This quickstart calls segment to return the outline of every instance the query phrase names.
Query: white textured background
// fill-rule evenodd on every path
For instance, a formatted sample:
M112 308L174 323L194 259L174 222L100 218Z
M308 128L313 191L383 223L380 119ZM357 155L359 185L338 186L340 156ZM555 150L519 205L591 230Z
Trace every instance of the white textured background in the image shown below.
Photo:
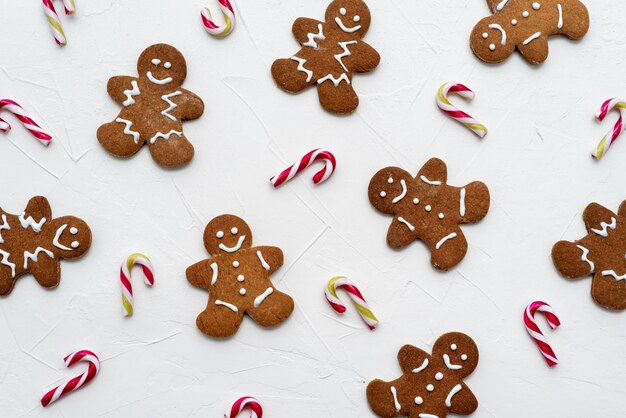
M626 4L623 0L586 0L591 16L591 32L579 43L552 37L548 62L532 68L517 54L500 66L486 66L472 56L467 42L474 23L489 13L483 0L370 0L374 24L365 39L381 53L382 63L373 74L355 77L354 84L362 102L356 114L339 118L321 111L315 90L293 97L276 88L268 70L274 58L291 56L298 48L290 33L293 20L300 16L322 19L326 0L243 0L235 4L240 22L231 36L221 41L209 37L200 26L199 9L210 1L78 0L76 17L60 16L69 41L65 49L55 46L37 0L3 3L0 8L0 95L22 103L56 138L46 150L8 115L14 130L0 137L0 203L7 212L20 213L32 195L47 195L55 215L75 214L90 223L94 237L91 251L81 260L63 263L62 284L52 292L41 288L30 275L20 278L12 294L0 300L0 417L220 417L237 397L250 394L260 398L268 417L370 417L365 395L366 382L377 377L389 380L400 375L395 353L406 342L428 349L440 334L454 330L466 332L476 340L482 356L478 368L466 381L480 401L475 417L623 417L626 364L626 313L610 313L596 306L589 295L591 281L568 282L557 274L550 260L550 247L560 238L575 239L585 234L580 212L595 200L614 210L626 195L626 138L617 143L600 163L591 160L590 150L615 121L616 114L600 125L592 117L605 99L625 94ZM207 293L188 284L183 273L188 265L207 256L202 244L203 227L214 216L229 212L243 216L252 227L256 243L282 247L286 263L273 278L276 285L296 298L296 309L290 319L276 330L263 330L247 318L235 338L214 342L195 329L195 317L206 305ZM135 74L136 59L144 48L159 41L172 44L184 53L190 71L184 87L202 96L207 109L203 117L184 126L197 151L190 166L174 172L158 168L145 148L129 161L110 157L94 137L98 126L113 119L120 109L105 93L108 77ZM372 174L386 165L398 165L413 173L433 155L448 162L450 184L460 185L479 179L488 184L492 197L491 211L482 223L464 228L470 248L461 265L444 275L432 270L426 248L419 242L398 253L386 247L385 236L391 218L374 211L367 199L367 185ZM321 292L329 277L345 274L357 282L382 324L374 333L367 330L353 308L341 319L328 306ZM83 370L83 365L68 371L61 359L72 350L89 347L104 359L99 376L87 387L44 410L38 402L45 390ZM549 370L523 326L522 309L536 298L551 302L564 325L548 335L562 364ZM439 112L434 103L436 89L445 81L464 82L478 93L472 104L457 103L490 127L483 142ZM331 181L316 188L309 182L315 168L277 191L266 180L315 146L331 149L340 163ZM136 312L133 318L122 318L118 269L121 258L133 251L146 252L157 266L156 286L148 290L135 275Z

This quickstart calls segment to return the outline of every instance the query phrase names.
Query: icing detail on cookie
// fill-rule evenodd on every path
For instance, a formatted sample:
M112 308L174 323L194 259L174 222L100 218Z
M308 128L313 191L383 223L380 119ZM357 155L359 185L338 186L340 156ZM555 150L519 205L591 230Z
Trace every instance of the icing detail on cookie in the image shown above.
M217 281L219 272L218 264L215 262L214 262L210 264L210 266L212 270L212 274L211 285L215 285Z
M444 376L443 373L439 372L438 371L435 375L435 379L438 381L442 380Z
M528 11L524 11L522 14L522 15L524 18L528 18L530 14L529 13Z
M218 299L215 300L215 305L223 306L227 308L236 313L238 313L238 308L232 304L227 302L222 301Z
M577 249L578 248L582 251L581 260L587 263L590 267L590 273L593 273L595 270L595 266L593 262L588 258L589 250L581 245L577 245Z
M432 206L430 205L426 205L425 208L424 208L426 212L430 212L432 210Z
M605 270L601 272L602 276L611 276L617 281L618 281L622 280L626 282L626 274L620 276L613 270Z
M158 66L161 62L161 60L155 58L151 60L151 63L156 66Z
M124 107L126 107L135 104L136 102L133 96L137 96L140 95L140 91L136 80L132 80L131 83L132 89L128 89L123 92L127 99L122 103Z
M173 133L179 137L183 136L182 135L182 132L174 130L170 130L167 134L165 134L161 132L156 133L150 140L150 144L154 144L159 138L163 138L165 140L169 140L169 139Z
M415 232L415 227L410 223L402 217L400 217L402 216L398 217L398 221L406 225L409 230L413 232L414 230Z
M4 243L4 240L2 236L2 230L11 230L10 225L9 225L5 214L4 213L1 217L3 223L1 224L0 225L0 244Z
M115 121L119 123L124 123L125 127L123 133L127 135L131 135L132 136L135 143L138 144L139 142L140 137L140 133L135 131L131 130L131 128L133 124L131 121L123 119L118 117Z
M505 7L509 0L503 0L496 6L496 10L499 11L500 11Z
M462 354L461 356L461 360L464 361L465 361L469 358L468 357L466 354Z
M533 41L541 36L541 32L536 32L525 40L523 41L523 45L527 45Z
M344 24L342 20L338 17L335 17L335 21L341 30L347 33L352 33L357 31L361 29L362 25L357 25L353 27L349 27Z
M308 41L302 45L307 47L316 48L318 47L318 42L317 44L316 40L324 40L326 39L323 32L323 26L320 22L320 24L318 24L318 32L317 34L309 33L307 35Z
M415 205L419 204L420 200L419 202L419 198L415 197L413 200L413 204Z
M397 412L400 412L401 408L401 405L398 400L397 395L397 391L395 387L391 385L390 390L391 394L392 394L394 405L396 409Z
M246 237L245 235L241 235L238 240L235 246L231 247L226 246L222 243L219 244L219 248L223 251L227 252L228 253L232 253L238 251L241 247Z
M347 46L352 44L356 44L358 42L354 41L348 41L344 42L338 42L338 45L341 47L343 51L339 54L334 55L335 59L339 62L343 69L347 72L348 68L344 65L343 60L343 58L351 55L351 53Z
M59 242L59 239L62 234L67 227L69 225L65 224L59 227L56 232L52 244L56 247L62 250L69 251L73 249L63 245Z
M164 85L169 83L173 81L173 78L169 76L163 79L158 79L154 77L151 71L147 71L146 75L150 82L151 82L158 85Z
M434 391L434 385L430 384L429 383L426 387L426 389L429 393L430 392Z
M441 181L435 180L431 180L426 177L427 176L421 175L420 178L424 183L435 186L439 186L443 183Z
M412 370L412 373L418 373L422 371L429 365L429 361L428 359L424 359L424 360L420 366Z
M329 74L325 76L317 81L317 84L321 84L327 80L331 80L335 87L338 87L341 82L341 81L345 81L348 84L350 84L350 81L348 77L345 73L343 73L337 78L336 78L331 74Z
M245 296L247 292L245 288L241 288L239 292L241 296Z
M501 45L506 45L507 35L506 31L504 29L501 25L497 24L490 24L488 27L492 29L495 29L501 32Z
M451 403L452 397L462 389L462 385L458 384L451 389L447 396L445 400L445 405L449 408L451 407Z
M438 416L426 413L420 413L418 416L418 418L439 418Z
M464 217L466 212L465 200L466 194L466 189L464 188L462 188L460 192L460 205L459 212L461 217Z
M41 230L43 226L46 221L46 218L41 218L39 222L35 221L32 216L28 216L28 218L24 218L25 214L26 213L22 213L19 217L19 222L20 220L21 226L25 229L32 228L34 232L39 233Z
M438 216L439 219L444 219L445 217L445 215L443 213L439 213Z
M245 280L245 276L241 274L237 276L237 281L241 283L242 282Z
M261 263L262 267L267 271L271 270L270 269L270 266L266 261L263 256L260 250L258 250L257 249L256 254L258 258Z
M459 370L463 368L461 367L463 366L459 365L452 364L450 358L448 354L443 354L443 358L445 366L449 369L452 370Z
M451 343L450 348L452 351L456 351L457 350L457 346L456 344L452 344Z
M9 261L10 254L7 252L0 249L0 256L1 256L0 260L0 264L10 267L12 272L12 278L15 278L15 273L16 265L13 263Z
M238 268L240 265L239 261L236 260L232 262L232 266L236 268Z
M415 397L414 401L416 405L420 405L423 404L423 398L419 396Z
M310 70L304 67L304 64L306 64L307 60L296 56L291 56L293 57L289 58L297 62L298 62L297 70L306 74L307 76L306 82L310 82L313 77L313 71Z
M437 243L435 247L437 248L435 249L440 249L443 244L447 241L456 237L457 237L457 233L454 232L444 237L439 241Z
M407 192L407 188L406 183L404 179L401 179L400 182L402 189L402 190L401 194L395 197L392 201L393 204L395 204L399 202L406 196Z
M28 261L30 260L34 260L32 261L37 262L39 253L44 252L48 257L53 258L54 258L54 254L50 251L46 249L41 247L37 247L34 253L32 253L28 251L24 251L24 266L23 264L24 269L28 269Z
M162 115L167 117L172 120L176 122L177 118L168 113L177 107L177 104L176 104L169 99L172 97L176 97L174 96L182 95L182 91L175 91L175 92L161 96L161 99L165 101L169 106L169 107L161 112Z
M165 62L164 64L164 68L169 69L173 66L172 65L170 62Z
M253 306L257 309L263 301L269 296L273 293L274 289L272 287L268 287L263 293L255 298Z
M615 217L611 217L611 222L607 224L606 222L601 222L600 225L600 229L593 229L592 227L591 231L600 236L604 237L608 237L608 229L615 229L616 227L616 219Z
M558 18L557 27L559 30L563 28L563 11L562 6L559 2L557 5L558 13Z
M535 2L532 3L532 8L535 10L539 10L541 6L539 3Z

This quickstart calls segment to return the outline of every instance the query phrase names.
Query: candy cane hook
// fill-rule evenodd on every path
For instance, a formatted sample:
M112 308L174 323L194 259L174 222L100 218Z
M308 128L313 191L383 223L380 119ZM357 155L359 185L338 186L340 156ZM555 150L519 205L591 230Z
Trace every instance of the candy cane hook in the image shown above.
M291 166L269 180L275 188L277 188L286 182L294 178L298 174L318 160L324 161L325 166L313 176L313 183L318 184L327 180L333 173L336 167L336 160L333 154L329 151L319 149L315 149L306 154L299 162Z
M134 265L140 265L143 271L145 284L150 287L154 285L154 268L147 256L139 253L135 253L127 257L122 264L120 271L120 279L122 287L123 316L132 316L134 311L133 307L134 301L132 287L130 280L131 275L130 272Z
M83 361L89 363L87 371L80 375L75 377L64 384L60 385L46 393L41 399L41 403L43 407L46 407L60 398L73 391L89 383L96 376L99 371L100 363L98 356L94 353L88 350L82 350L71 353L64 359L66 367L70 367L79 362Z
M374 330L377 326L379 322L378 320L371 310L358 288L347 278L343 276L333 277L329 282L325 290L325 295L327 300L331 306L338 314L342 314L346 311L346 307L337 296L337 288L343 288L348 294L358 311L361 317L370 330Z
M448 96L449 93L454 93L466 99L471 100L475 98L475 93L463 84L457 83L445 83L438 89L437 100L437 104L441 111L453 119L459 122L472 131L478 136L482 138L486 135L488 131L485 125L484 125L466 113L456 107L449 101Z
M246 408L251 410L255 414L257 418L262 418L263 410L258 400L250 396L246 396L239 399L232 405L230 415L224 415L225 418L235 418Z
M32 135L36 137L44 146L48 146L53 138L47 133L33 120L19 104L12 100L8 99L0 99L0 110L6 110L14 115ZM6 121L0 118L0 131L6 132L10 131L11 127Z
M553 350L547 341L545 337L537 325L534 316L537 312L542 312L546 318L549 325L553 330L560 326L560 321L553 310L551 306L544 302L540 301L534 301L525 308L524 313L524 323L529 334L537 344L549 367L553 367L559 363Z
M45 14L56 43L60 46L66 45L67 41L59 17L51 0L43 0L43 6ZM75 13L76 9L75 0L63 0L64 10L66 15L70 15Z
M613 98L604 102L600 110L595 117L602 122L611 110L615 109L619 111L619 117L612 130L607 133L600 141L598 145L594 149L592 153L593 157L597 159L601 159L623 131L626 130L626 126L623 122L624 115L626 115L626 102L620 99Z
M229 0L218 0L219 6L221 10L225 23L223 26L219 26L212 21L212 16L209 8L204 7L201 12L201 16L204 28L211 35L217 37L226 37L232 32L235 26L235 17L234 10Z

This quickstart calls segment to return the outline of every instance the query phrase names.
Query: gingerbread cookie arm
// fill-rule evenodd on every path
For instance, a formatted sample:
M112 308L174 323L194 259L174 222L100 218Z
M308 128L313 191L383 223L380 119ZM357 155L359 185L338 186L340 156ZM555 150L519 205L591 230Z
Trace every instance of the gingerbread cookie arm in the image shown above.
M295 20L292 26L292 32L296 40L303 46L308 43L313 47L315 47L316 39L320 40L324 39L323 28L323 22L308 18L300 17Z
M198 119L204 113L204 104L201 98L193 92L181 88L180 90L182 94L178 97L170 99L177 105L174 109L168 112L173 116L183 121Z
M588 236L576 242L560 241L553 246L551 255L554 264L560 274L569 279L577 279L588 276L594 273L596 264L593 260L595 260L595 247L593 244L594 239L589 234Z
M594 202L589 204L585 209L583 213L583 218L587 231L591 234L601 237L606 238L610 232L616 228L617 224L617 215L610 210L599 204Z
M444 185L447 181L447 167L445 163L441 160L437 158L432 158L426 162L419 171L416 177L416 180L428 183L439 183L439 185Z
M588 10L584 4L579 0L563 0L558 3L560 12L561 21L557 21L557 27L561 26L559 33L563 34L569 38L574 40L578 40L584 37L588 31L590 23Z
M213 259L209 260L203 260L190 266L186 270L186 276L188 281L194 286L204 289L209 289L211 285L217 282L219 275L219 268L217 263Z
M351 57L352 59L349 66L356 72L368 72L373 70L380 64L380 54L371 46L360 39L353 48Z
M478 222L484 218L488 212L490 205L490 195L488 187L483 183L479 181L475 181L458 190L459 207L460 223L465 224L469 224Z
M464 382L460 382L451 389L446 398L445 402L451 413L462 415L468 415L474 412L478 407L478 400Z
M284 261L284 256L282 251L280 248L271 246L261 246L250 249L255 254L264 270L271 274L277 270L283 265Z
M491 12L496 14L496 11L502 10L510 0L487 0L487 3Z
M431 356L427 353L419 348L407 344L400 349L397 356L399 364L404 374L416 373L425 369L430 363Z
M42 196L35 196L29 200L24 212L23 219L19 219L22 224L32 228L37 231L41 230L46 221L50 221L52 217L51 207L47 199ZM44 218L46 218L42 225L38 225ZM32 220L28 219L32 216Z
M110 78L107 84L107 92L114 101L121 105L125 105L125 102L131 104L127 101L131 99L130 92L138 91L138 78L129 76L115 76ZM133 99L132 103L134 103Z
M621 218L622 217L626 218L626 200L624 200L619 207L618 212L618 214ZM1 212L1 208L0 210Z

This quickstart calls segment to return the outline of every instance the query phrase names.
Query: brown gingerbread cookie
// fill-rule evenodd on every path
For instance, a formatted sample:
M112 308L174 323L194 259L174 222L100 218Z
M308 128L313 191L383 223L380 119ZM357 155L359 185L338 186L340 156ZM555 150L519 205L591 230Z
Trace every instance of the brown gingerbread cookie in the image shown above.
M476 344L470 337L462 333L452 332L442 335L435 343L431 355L420 349L410 345L403 346L398 354L398 359L403 375L390 383L376 379L367 385L367 398L370 406L375 414L383 418L409 417L414 418L444 418L450 413L461 415L469 415L478 408L478 400L462 380L471 374L478 364L479 354Z
M447 184L447 167L441 159L431 158L420 170L414 178L406 171L397 167L386 167L377 172L370 181L368 195L370 202L377 210L394 216L387 235L387 242L390 247L399 249L407 246L417 239L422 240L431 251L431 265L442 270L447 270L460 262L465 256L467 249L467 242L458 224L477 223L487 214L490 203L489 190L484 183L476 181L462 187L455 187Z
M183 121L197 119L204 113L204 102L195 94L180 87L187 75L186 61L181 53L175 48L166 44L157 44L149 47L140 55L137 65L139 77L121 76L112 77L108 82L107 89L110 97L124 107L114 121L100 126L97 132L97 139L107 151L119 157L129 157L136 153L144 143L148 143L149 149L154 160L160 165L167 167L175 167L184 165L190 162L194 154L194 148L183 133Z
M0 295L8 295L12 290L16 281L20 276L31 273L40 285L46 288L53 288L59 285L61 272L60 263L61 258L69 259L81 257L91 246L91 230L83 220L73 216L66 216L53 219L50 205L45 197L37 196L30 199L24 212L20 215L14 215L4 211L0 207Z
M233 335L238 329L245 313L261 326L270 327L280 324L290 316L294 308L294 303L292 298L276 289L270 281L270 275L283 265L283 253L279 248L267 246L252 247L252 233L245 221L235 215L221 215L209 222L204 231L204 244L211 258L197 263L189 267L186 272L187 280L195 286L209 290L209 299L207 307L197 318L196 324L201 331L212 337L223 338Z
M273 64L271 70L274 80L281 89L291 93L296 93L316 84L320 103L327 111L339 114L348 114L353 112L359 104L359 99L352 85L353 72L370 72L379 64L380 57L376 50L361 39L368 30L371 22L371 13L363 0L335 0L327 8L324 22L306 18L298 18L294 23L292 29L293 35L303 48L290 58L276 60Z
M575 279L593 275L591 290L592 298L602 307L613 310L626 310L626 200L620 206L617 214L597 203L590 203L584 211L583 218L588 234L581 239L573 242L565 241L559 241L552 247L552 258L556 267L561 274L570 279Z
M517 48L525 59L532 64L540 64L548 58L548 38L553 35L562 34L573 40L582 39L589 29L589 14L587 9L580 0L487 0L489 7L494 15L483 19L477 23L472 32L470 39L471 49L478 58L488 63L498 63L509 57Z

